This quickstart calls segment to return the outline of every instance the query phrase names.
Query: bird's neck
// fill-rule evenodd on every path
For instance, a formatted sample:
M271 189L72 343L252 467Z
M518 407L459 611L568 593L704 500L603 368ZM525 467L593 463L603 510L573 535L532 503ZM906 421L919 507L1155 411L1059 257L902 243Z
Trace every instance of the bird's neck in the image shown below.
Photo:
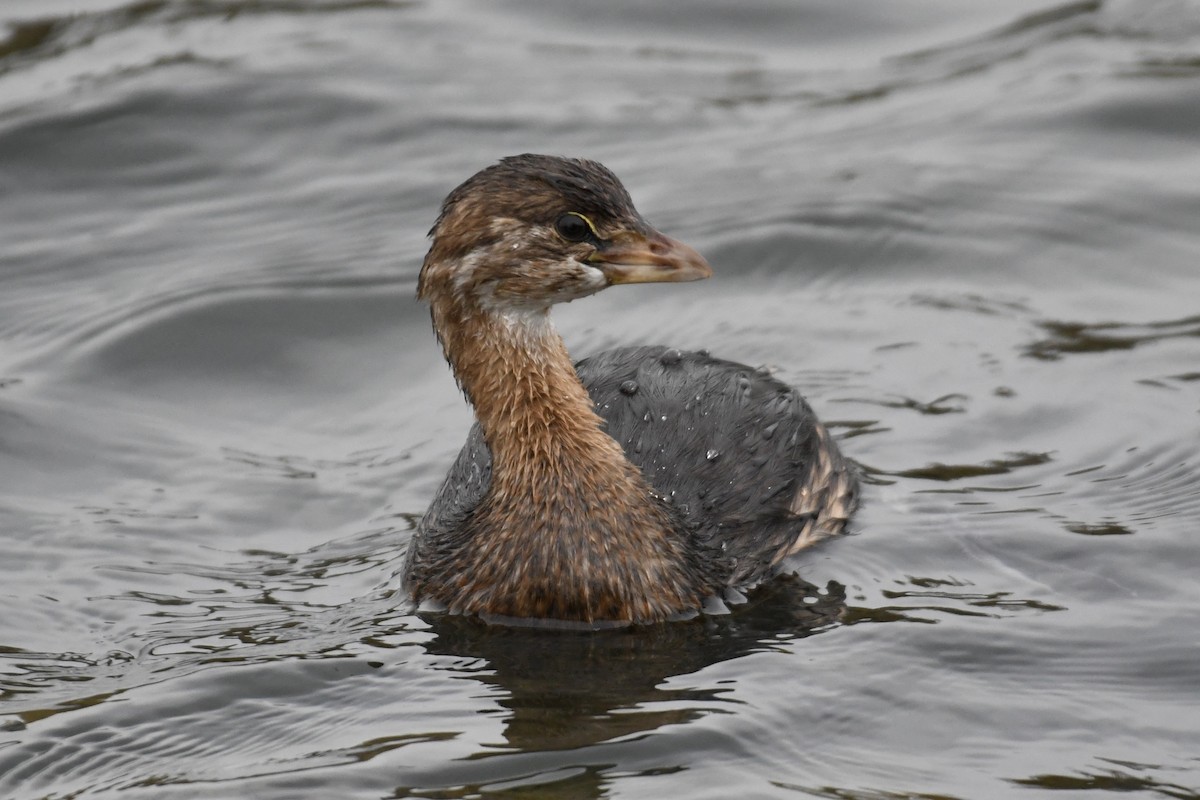
M448 315L434 303L434 321L456 376L473 405L491 454L492 472L486 493L472 513L466 530L470 544L458 580L464 584L461 596L450 598L466 611L481 610L508 616L594 621L660 619L698 604L701 580L686 537L638 469L626 459L619 445L601 429L602 423L545 311L491 312L479 309Z
M650 492L639 472L626 459L619 445L601 430L602 423L587 392L579 380L565 346L545 309L496 311L476 309L468 311L454 326L439 326L443 332L446 355L459 382L474 407L493 459L493 481L499 489L510 489L536 480L548 482L546 488L580 481L603 487L623 483L641 495Z

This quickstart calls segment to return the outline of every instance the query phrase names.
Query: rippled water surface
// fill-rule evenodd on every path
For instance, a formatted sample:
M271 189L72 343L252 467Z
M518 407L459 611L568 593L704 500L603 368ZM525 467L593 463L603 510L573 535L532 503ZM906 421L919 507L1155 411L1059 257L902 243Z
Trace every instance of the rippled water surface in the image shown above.
M855 798L1200 798L1200 2L1180 0L853 3L840 0L643 2L258 0L6 0L0 65L0 796L17 798L768 797ZM460 180L503 155L528 151L596 157L620 174L648 219L707 254L718 274L705 284L619 288L562 309L556 319L577 357L615 344L668 343L772 368L807 395L869 479L852 534L803 554L798 578L773 582L732 615L596 636L487 627L465 619L414 616L388 591L412 530L462 441L470 420L412 292L438 202Z

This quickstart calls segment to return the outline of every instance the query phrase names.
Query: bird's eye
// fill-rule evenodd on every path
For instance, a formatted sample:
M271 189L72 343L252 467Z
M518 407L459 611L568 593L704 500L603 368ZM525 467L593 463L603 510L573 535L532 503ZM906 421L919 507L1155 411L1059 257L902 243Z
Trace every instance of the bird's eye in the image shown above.
M593 230L589 223L579 214L569 212L559 216L555 223L556 232L565 239L572 242L581 242L593 236Z

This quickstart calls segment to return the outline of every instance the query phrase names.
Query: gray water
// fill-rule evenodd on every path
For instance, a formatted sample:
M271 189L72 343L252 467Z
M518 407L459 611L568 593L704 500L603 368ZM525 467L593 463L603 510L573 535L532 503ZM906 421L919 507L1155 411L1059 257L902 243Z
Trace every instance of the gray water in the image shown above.
M1200 798L1200 3L1190 0L956 2L952 0L684 2L150 0L138 3L5 0L0 72L0 796L18 798L766 797L853 798ZM869 480L851 535L804 553L797 579L775 582L732 615L597 636L487 627L466 619L413 615L389 591L412 530L464 438L471 418L439 354L413 285L439 201L460 180L504 155L528 151L592 157L614 169L653 224L704 252L717 274L704 284L616 288L555 315L576 357L617 344L668 343L770 368L804 392Z

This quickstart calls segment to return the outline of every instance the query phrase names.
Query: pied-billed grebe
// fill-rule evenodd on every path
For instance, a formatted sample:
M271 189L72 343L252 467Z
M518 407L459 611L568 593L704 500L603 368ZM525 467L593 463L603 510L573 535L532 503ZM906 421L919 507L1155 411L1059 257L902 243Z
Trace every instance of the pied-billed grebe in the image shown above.
M412 539L404 570L404 587L415 600L486 618L540 620L595 626L659 621L694 614L710 599L766 578L791 553L842 529L855 504L857 487L852 471L806 402L793 389L752 367L659 346L608 350L574 365L548 316L551 305L584 297L614 284L691 281L711 276L710 266L695 250L656 231L637 213L626 190L608 169L592 161L528 154L504 159L465 181L445 199L419 279L417 296L429 302L436 336L479 421Z

